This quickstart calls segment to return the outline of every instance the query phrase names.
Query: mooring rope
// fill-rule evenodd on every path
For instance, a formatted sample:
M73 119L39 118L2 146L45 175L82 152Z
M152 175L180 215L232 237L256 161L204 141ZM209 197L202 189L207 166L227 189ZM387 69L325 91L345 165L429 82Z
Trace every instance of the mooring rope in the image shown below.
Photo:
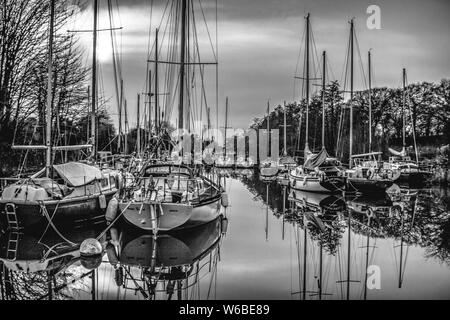
M97 240L101 239L106 233L118 220L125 212L129 207L131 205L131 201L130 201L117 217L107 226L105 230L100 233L100 235L95 239Z
M39 204L44 215L48 221L49 224L60 237L71 245L76 246L77 244L69 240L63 236L61 232L57 229L49 215L47 209L43 203L41 201ZM59 204L59 201L58 204L56 208L55 209L53 216L56 214L57 208Z

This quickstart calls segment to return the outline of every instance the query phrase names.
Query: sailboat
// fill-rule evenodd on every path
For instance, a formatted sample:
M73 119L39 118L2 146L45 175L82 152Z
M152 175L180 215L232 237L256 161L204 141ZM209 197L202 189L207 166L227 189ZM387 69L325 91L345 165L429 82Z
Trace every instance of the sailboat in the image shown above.
M75 146L52 146L52 94L54 85L52 81L53 63L53 46L55 15L55 0L50 1L50 18L48 76L46 119L45 145L36 146L30 145L23 146L13 145L12 149L23 150L33 149L46 151L46 167L27 178L22 179L4 188L0 198L0 211L2 219L6 221L10 229L24 229L50 225L54 228L65 225L70 225L104 217L104 211L108 202L117 191L118 180L114 171L110 170L101 170L95 166L79 162L72 162L55 165L52 159L55 151L68 150L92 149L93 159L96 155L95 98L92 106L93 110L91 115L92 138L92 144ZM96 47L97 9L97 0L95 4L94 33L94 48ZM94 71L93 84L97 80ZM94 70L96 63L94 49Z
M389 162L384 164L385 169L400 173L394 181L399 184L408 184L409 186L418 187L424 186L430 182L431 173L423 170L419 167L419 162L417 150L417 146L415 142L415 133L413 129L413 133L415 148L416 160L414 163L408 155L407 157L406 146L406 125L405 121L406 105L406 69L403 68L402 78L403 88L402 111L402 135L403 147L401 151L399 152L393 149L389 148L390 153L394 156L389 157Z
M369 154L351 155L351 161L353 165L350 169L346 171L347 177L347 191L355 191L366 194L383 193L387 190L386 189L392 186L396 177L394 171L390 171L388 172L380 167L376 158L381 156L383 152L372 152L372 116L371 65L371 53L369 50L368 56L369 97L369 131ZM353 39L354 35L353 20L351 22L351 49L353 53ZM351 64L353 65L353 54L351 54ZM353 141L351 136L350 143L352 144ZM353 84L350 85L353 91ZM352 67L350 72L354 72ZM353 76L351 76L351 81L353 81ZM349 126L353 126L352 121ZM353 129L349 131L353 134Z
M260 161L260 167L259 165L261 179L266 180L270 180L275 179L279 171L278 161L271 158L272 157L267 157L267 158ZM270 120L269 103L268 101L267 110L267 156L268 156L270 148Z
M155 233L181 228L188 228L212 221L218 217L221 208L223 193L222 187L187 165L176 164L172 161L167 162L157 158L147 162L134 180L130 181L129 186L123 189L118 200L118 206L114 208L112 217L122 214L126 221L141 229ZM194 112L190 109L195 92L192 88L192 77L199 74L192 69L197 65L202 71L204 66L210 64L217 65L217 62L207 63L200 61L200 55L190 56L190 42L197 37L188 32L196 32L195 22L194 7L191 0L181 0L180 5L172 7L172 15L181 19L169 19L166 27L170 30L174 30L178 36L170 37L167 50L173 54L174 49L179 55L179 61L164 61L159 59L160 45L158 41L158 28L155 39L155 59L149 61L154 62L155 72L159 65L164 64L177 76L176 82L167 72L165 84L170 83L170 87L166 88L172 97L165 99L165 108L166 112L162 112L158 101L155 101L155 117L156 134L161 136L161 125L162 113L168 120L167 112L173 107L172 102L178 97L178 132L189 130ZM179 150L173 150L172 155L177 156L190 164L191 148ZM159 93L157 71L155 74L155 100L157 100ZM181 139L191 139L191 134L184 134L180 139L180 144L184 143ZM203 91L202 99L206 99L206 95ZM202 90L205 89L202 82Z
M310 53L310 16L308 12L306 19L306 52L305 78L306 84L306 124L305 145L304 156L305 160L303 165L297 167L289 172L289 183L291 188L304 191L327 193L333 193L342 191L345 185L346 180L343 174L340 162L335 158L330 157L325 147L324 138L325 114L324 110L325 106L325 80L326 52L323 53L322 97L323 118L322 125L322 149L318 154L314 154L310 151L308 142L309 136L309 102L310 63L309 59Z
M224 139L224 148L223 155L218 157L218 158L215 162L215 166L218 168L223 168L225 169L230 168L234 168L235 164L234 157L233 158L228 154L227 153L227 140L228 120L228 109L229 105L228 103L229 101L227 96L226 100L225 117L225 121L224 134L225 132Z
M294 168L297 164L295 160L292 157L288 156L287 147L287 132L286 107L286 103L284 103L283 112L284 121L283 128L283 156L278 160L279 171L282 173L278 177L277 181L282 185L287 186L289 185L289 171Z

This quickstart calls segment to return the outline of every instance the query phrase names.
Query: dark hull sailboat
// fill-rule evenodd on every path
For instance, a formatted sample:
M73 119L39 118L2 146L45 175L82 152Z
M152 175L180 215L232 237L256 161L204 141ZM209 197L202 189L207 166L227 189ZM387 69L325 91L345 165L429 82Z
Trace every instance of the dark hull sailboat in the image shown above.
M349 191L354 191L366 194L380 193L384 193L388 188L392 186L394 182L390 180L384 179L376 180L372 180L365 178L348 178L347 189Z
M402 185L407 185L411 187L423 187L431 183L431 173L429 172L423 171L417 170L419 171L404 171L402 170L399 177L395 182L396 183Z
M53 179L44 177L45 169L30 178L8 186L4 189L0 198L0 211L3 223L13 229L34 229L52 225L58 228L78 225L96 220L104 219L106 206L117 191L115 171L101 171L95 167L80 163L69 163L53 166Z

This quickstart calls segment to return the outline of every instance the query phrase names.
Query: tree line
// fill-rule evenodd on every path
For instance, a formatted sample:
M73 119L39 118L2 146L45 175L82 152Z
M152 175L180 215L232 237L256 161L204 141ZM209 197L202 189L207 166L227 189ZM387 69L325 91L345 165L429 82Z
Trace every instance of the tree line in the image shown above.
M372 122L370 127L372 131L372 151L381 151L387 156L389 147L401 149L402 141L403 113L405 117L406 144L409 151L413 151L413 132L419 146L430 145L437 146L450 143L450 79L443 79L438 83L422 82L408 85L405 91L406 103L403 109L403 90L399 88L390 88L384 87L372 89L371 99L372 105ZM325 147L329 153L340 158L344 161L348 161L349 152L350 114L350 105L353 105L353 155L369 152L369 90L355 92L352 100L344 101L341 85L338 81L334 81L325 86ZM306 100L286 103L286 107L278 105L269 113L270 129L280 129L280 142L283 149L283 136L284 110L286 110L287 134L287 150L290 155L302 156L305 142L306 110ZM309 137L308 142L311 149L317 152L321 149L322 133L322 89L316 94L312 96L309 105ZM267 125L267 116L253 119L250 127L256 129L265 129Z
M50 5L49 1L29 0L3 0L0 7L0 176L8 174L19 166L19 162L27 162L31 167L43 165L43 151L11 151L12 144L25 145L44 144L47 91L48 40L49 36ZM56 2L55 15L53 56L52 129L53 145L62 145L87 143L89 128L89 98L90 68L84 65L85 55L75 34L64 29L68 21L76 13L64 2ZM100 98L97 121L99 126L99 149L105 148L115 135L114 127L105 107L108 102ZM67 154L55 154L55 158L67 158ZM76 154L69 157L78 157L82 155ZM84 6L80 0L79 6Z

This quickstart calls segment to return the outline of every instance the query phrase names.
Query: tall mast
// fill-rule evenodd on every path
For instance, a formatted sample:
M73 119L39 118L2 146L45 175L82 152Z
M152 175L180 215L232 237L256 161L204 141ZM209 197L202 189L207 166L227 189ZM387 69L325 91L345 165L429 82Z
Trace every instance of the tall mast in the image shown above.
M270 148L270 115L269 111L270 107L270 101L268 101L267 106L267 157L269 156Z
M158 58L159 60L158 41L159 29L156 29L155 44L155 86L154 90L155 98L155 111L154 115L155 121L155 133L158 134L160 128L159 127L159 94L158 73L158 62L159 64Z
M350 130L349 137L350 135L349 158L349 167L351 170L352 166L352 162L351 158L353 153L353 105L352 107L353 99L353 89L354 81L354 42L354 22L353 18L350 22L350 54L351 58L350 67Z
M48 66L47 99L46 122L46 173L48 178L51 173L52 151L51 146L52 112L52 98L53 86L52 82L53 64L53 46L55 11L55 0L50 0L50 22L49 41Z
M152 136L151 133L152 126L151 121L151 110L152 112L151 106L151 102L152 92L151 94L152 88L152 74L151 70L149 70L148 81L148 138L147 143L149 144L150 141Z
M287 154L287 127L286 110L286 102L284 102L284 130L283 134L284 140L284 150L283 154L286 158Z
M91 135L93 147L92 148L92 156L95 161L97 152L97 147L96 142L97 138L96 133L96 120L97 98L97 37L98 29L97 31L98 15L98 0L94 0L94 19L93 42L93 48L92 71L92 97L91 108L92 108L91 113Z
M369 153L372 152L372 98L371 69L371 53L369 49L368 56L368 73L369 95L368 99L369 105Z
M227 96L226 98L226 102L225 115L225 121L224 138L224 158L225 160L227 149L227 137L228 119L228 105L229 101Z
M406 145L405 122L405 116L406 96L406 70L407 69L403 68L403 85L402 104L402 134L403 148L402 152L406 149Z
M326 53L327 52L323 51L323 62L322 81L322 148L325 148L325 95L326 75Z
M181 53L180 62L180 87L179 98L178 121L178 129L184 129L184 93L185 71L185 64L186 44L186 40L187 6L187 0L181 0L182 4L181 18L181 42L180 55Z
M124 137L124 153L125 155L128 154L128 123L127 106L127 101L125 98L124 103L124 112L125 120Z
M122 112L123 94L123 80L120 80L120 90L119 109L119 125L118 144L118 152L121 153L122 151Z
M114 38L114 34L112 9L111 0L108 0L108 10L110 29L110 34L112 53L113 63L114 85L116 95L116 99L117 107L120 114L121 104L121 92L119 91L118 70L116 56L116 51ZM120 143L121 139L120 134L121 130L119 124L119 129L118 144L120 147Z
M310 57L309 56L310 50L309 46L310 26L310 14L308 13L306 17L306 125L305 152L305 159L309 150L309 145L308 141L309 133L309 89L310 73L309 66L310 62L309 61Z
M141 149L141 144L140 127L140 96L138 93L137 98L137 156L140 157Z

